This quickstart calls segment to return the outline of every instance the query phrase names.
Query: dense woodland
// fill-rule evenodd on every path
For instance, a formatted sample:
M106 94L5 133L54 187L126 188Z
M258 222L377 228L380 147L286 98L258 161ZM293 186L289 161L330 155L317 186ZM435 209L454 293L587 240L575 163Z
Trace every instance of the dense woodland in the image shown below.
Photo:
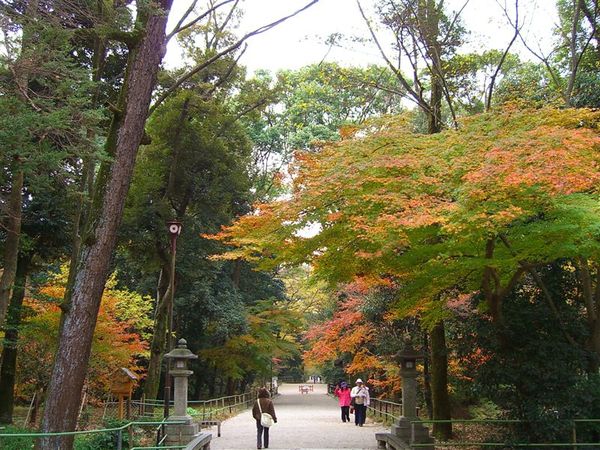
M537 425L515 425L510 436L534 442L569 433L562 419L600 418L600 9L598 0L556 0L559 16L551 52L544 54L525 38L520 1L498 2L498 12L514 35L503 47L468 53L469 25L442 0L358 0L369 43L349 36L330 36L330 45L372 45L381 55L381 64L354 68L324 61L295 70L248 73L239 61L247 41L302 14L302 9L244 35L237 28L247 4L238 0L194 1L174 28L166 27L172 0L0 0L1 34L0 71L0 249L2 257L0 283L0 423L12 424L15 407L38 397L31 427L47 432L76 429L82 396L99 406L110 390L111 373L127 366L142 377L135 396L163 398L164 361L171 335L184 338L200 359L192 364L191 399L201 399L241 392L272 379L300 379L316 372L331 382L361 376L377 397L398 400L401 386L396 355L407 339L423 351L420 399L425 415L435 419L468 418L524 419ZM179 68L168 70L161 65L167 40L177 40L185 55ZM181 221L174 274L167 220ZM62 437L42 441L39 448L70 447L73 439ZM451 423L435 424L436 437L451 438ZM583 428L589 439L598 439L599 429Z

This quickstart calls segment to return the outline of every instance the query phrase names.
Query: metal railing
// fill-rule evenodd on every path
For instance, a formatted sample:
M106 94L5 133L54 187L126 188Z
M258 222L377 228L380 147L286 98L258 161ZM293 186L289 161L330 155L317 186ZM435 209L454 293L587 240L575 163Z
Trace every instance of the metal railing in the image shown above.
M435 442L435 448L456 447L468 447L480 449L489 448L503 448L507 449L518 448L544 448L548 447L565 448L571 448L575 450L579 447L584 448L594 447L600 450L600 442L578 442L577 429L577 424L598 424L597 431L600 432L600 419L572 419L570 420L559 420L558 422L568 425L571 434L569 442L543 442L539 443L519 442L483 442L459 441ZM410 445L415 448L431 446L433 444L427 443L422 444L413 442L415 434L415 424L437 424L450 423L453 425L462 425L462 430L464 435L467 425L485 425L488 430L494 426L502 426L524 424L535 424L535 422L521 420L499 419L480 420L470 419L434 420L423 419L419 420L411 421L411 440Z
M131 433L134 427L156 426L155 425L163 426L166 424L176 425L186 423L181 421L163 421L157 422L133 421L118 427L89 430L84 430L68 432L34 433L30 432L24 433L0 433L0 444L16 439L31 438L32 443L41 438L57 436L79 436L105 434L109 433L114 435L116 450L122 450L123 446L123 438L124 432Z
M226 417L240 410L248 407L255 399L255 395L248 392L242 394L238 394L205 400L188 400L188 407L193 409L197 412L196 416L192 414L193 419L203 421ZM150 411L156 411L162 415L163 400L157 399L145 399L144 401L136 400L132 400L132 408L141 415L145 415ZM170 402L171 408L174 402Z
M375 398L372 398L368 407L368 410L372 411L372 415L375 420L379 420L383 422L387 422L395 420L402 416L402 404L397 402Z
M122 450L124 433L132 435L133 427L140 427L155 426L155 445L151 447L132 447L131 450L150 449L170 449L185 448L185 446L165 446L166 434L165 425L171 424L175 425L185 423L180 421L156 420L135 420L118 427L55 433L37 433L33 432L15 433L0 433L0 448L3 448L2 443L10 440L31 438L32 442L43 437L54 436L64 436L71 435L76 436L106 434L110 433L114 435L115 444L114 449ZM245 393L205 400L188 401L188 407L194 409L197 413L190 412L194 420L200 422L207 422L220 420L242 409L248 408L255 401L255 395L247 392ZM139 418L144 417L150 412L161 416L163 412L163 401L157 399L131 400L131 414ZM118 402L106 402L105 407L118 407ZM133 445L130 438L129 445Z

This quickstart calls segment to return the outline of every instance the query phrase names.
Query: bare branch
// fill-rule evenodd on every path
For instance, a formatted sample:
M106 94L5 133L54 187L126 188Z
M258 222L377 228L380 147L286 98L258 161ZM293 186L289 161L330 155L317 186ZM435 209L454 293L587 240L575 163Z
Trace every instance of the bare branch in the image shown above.
M380 53L385 61L406 91L412 96L414 101L423 109L430 112L430 107L424 100L410 85L401 72L391 61L383 49L373 29L370 22L365 13L359 0L356 1L361 14Z
M189 16L193 11L197 4L198 0L193 0L189 7L183 15L175 26L172 33L176 35L176 30L181 30L183 23ZM167 36L167 42L171 34L171 33L170 32Z
M577 32L580 14L581 14L581 2L577 1L575 7L575 11L573 20L573 24L571 32L571 39L570 46L571 56L569 80L567 86L566 97L568 100L567 106L571 106L572 93L574 88L576 76L579 68L579 65L592 39L595 37L596 25L595 20L592 24L592 29L588 38L579 55L577 55L576 48Z
M525 262L526 261L519 260L519 265L530 273L533 278L540 289L558 324L565 338L572 346L576 347L577 345L575 340L568 331L564 325L557 307L554 301L552 294L534 266ZM505 246L509 251L513 257L517 257L516 253L505 236L500 233L499 237Z
M513 36L511 40L505 50L498 64L494 73L490 79L490 83L487 90L487 94L485 104L485 108L487 112L491 108L491 104L493 92L495 86L495 82L505 60L509 53L510 49L516 40L520 33L519 22L519 0L515 0L515 18L514 27L515 31ZM508 18L508 12L504 8L504 13Z
M216 89L222 85L228 80L236 66L238 65L240 59L243 55L247 49L247 45L246 44L242 50L236 58L230 65L226 73L222 76L220 78L211 88L208 92L203 95L207 100L216 90Z
M448 40L450 37L452 31L462 13L467 6L469 4L470 0L466 0L464 4L463 5L454 16L448 28L446 35L441 41L442 44L446 44Z
M217 25L215 19L215 24L216 30L214 34L212 39L210 40L209 45L212 48L216 48L218 40L218 38L228 24L232 18L235 11L236 10L240 0L235 0L235 4L231 7L229 12L220 27Z
M308 4L292 13L277 20L254 30L245 35L236 42L216 54L207 60L199 64L183 75L166 91L159 97L149 110L149 115L182 84L193 76L225 55L230 53L240 48L245 41L252 37L266 32L280 24L304 11L318 2L320 0L311 0Z
M583 300L587 313L588 324L592 326L597 319L598 311L596 310L593 296L592 279L589 268L588 262L585 258L579 257L576 261L576 266L578 270L578 277L581 284Z
M196 3L196 0L195 0L193 4L184 15L184 16L177 25L174 30L167 34L166 39L166 43L174 36L180 32L191 27L202 20L209 15L219 8L226 4L227 4L232 2L236 0L225 0L215 5L197 17L184 25L180 25L191 12L191 10Z

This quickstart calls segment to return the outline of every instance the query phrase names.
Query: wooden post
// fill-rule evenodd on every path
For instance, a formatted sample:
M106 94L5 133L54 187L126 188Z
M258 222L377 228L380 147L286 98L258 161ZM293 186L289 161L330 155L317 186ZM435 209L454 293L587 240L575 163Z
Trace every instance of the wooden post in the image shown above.
M122 394L119 394L118 397L119 408L118 409L119 412L118 415L119 420L122 420L124 415L124 411L123 402L124 398Z
M23 424L23 427L26 427L28 424L32 409L36 398L37 392L34 392L30 405L28 411L27 415Z

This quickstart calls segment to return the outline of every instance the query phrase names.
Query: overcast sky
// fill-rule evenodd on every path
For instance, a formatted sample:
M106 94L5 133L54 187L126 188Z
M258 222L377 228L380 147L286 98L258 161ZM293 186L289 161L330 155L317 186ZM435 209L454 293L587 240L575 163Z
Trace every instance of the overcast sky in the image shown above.
M248 42L248 48L241 62L252 72L258 69L266 69L274 72L281 69L293 69L324 60L338 62L343 65L365 65L371 63L381 64L382 60L376 49L362 44L346 45L342 48L329 49L324 40L333 33L367 36L368 31L360 14L355 0L320 0L317 4L295 17L262 35L251 38ZM511 37L511 32L499 4L514 4L514 0L470 0L462 13L463 23L470 32L467 50L477 50L505 47ZM555 0L520 0L522 21L525 25L525 33L530 45L549 48L552 28L556 22ZM239 35L291 13L306 4L309 0L242 0L244 16L240 24ZM174 39L169 46L166 62L169 67L176 67L181 56ZM170 22L175 22L190 4L190 0L175 0ZM450 10L458 10L464 5L466 0L446 0ZM514 47L524 59L534 59L520 44ZM376 0L360 0L365 8L372 7Z

